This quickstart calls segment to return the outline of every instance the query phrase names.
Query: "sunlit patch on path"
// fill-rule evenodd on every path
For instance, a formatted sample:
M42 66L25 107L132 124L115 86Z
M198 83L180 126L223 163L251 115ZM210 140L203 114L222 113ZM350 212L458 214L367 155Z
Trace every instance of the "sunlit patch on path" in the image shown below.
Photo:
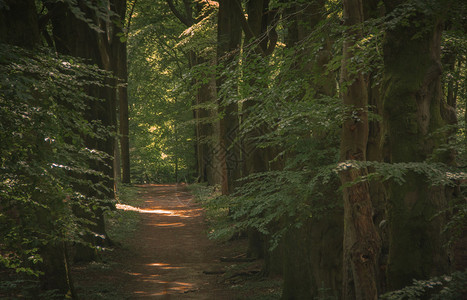
M116 207L118 209L129 211L136 211L142 213L151 213L158 214L173 215L177 215L175 211L170 210L154 209L144 209L128 205L124 204L117 204Z
M171 266L170 264L164 263L150 263L152 264L148 264L148 266L157 267L161 269L167 270L174 269L182 269L186 267Z
M184 185L150 185L141 185L139 195L142 205L138 207L125 204L116 204L117 209L124 211L133 211L141 214L142 221L138 230L128 244L131 255L125 258L129 267L125 272L130 279L124 285L124 289L131 299L136 298L167 298L170 294L170 299L231 299L231 291L226 291L224 287L219 285L215 276L207 276L204 270L219 269L219 259L218 248L206 236L207 229L203 216L203 210L194 200Z
M130 205L122 204L116 204L116 208L120 210L129 211L135 211L140 213L151 214L157 214L161 215L179 217L184 218L188 218L196 216L200 215L198 214L200 213L196 213L202 209L181 210L177 209L176 210L156 209L148 209L136 207Z

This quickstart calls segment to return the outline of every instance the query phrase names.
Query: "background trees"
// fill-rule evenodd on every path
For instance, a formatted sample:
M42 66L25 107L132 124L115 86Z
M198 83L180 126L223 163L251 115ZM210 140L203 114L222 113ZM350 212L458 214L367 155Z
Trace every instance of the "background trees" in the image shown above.
M129 67L130 132L131 145L132 175L136 182L156 182L191 181L195 176L194 172L195 164L195 130L192 107L196 103L192 97L196 95L187 88L194 83L188 73L193 62L193 55L177 46L180 41L179 37L186 28L173 14L165 2L154 3L149 1L139 1L135 7L133 13L128 51Z

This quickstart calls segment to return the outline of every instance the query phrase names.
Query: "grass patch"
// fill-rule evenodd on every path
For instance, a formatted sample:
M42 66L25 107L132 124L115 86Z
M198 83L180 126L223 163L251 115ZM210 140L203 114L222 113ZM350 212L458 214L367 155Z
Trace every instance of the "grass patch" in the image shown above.
M122 245L124 240L126 240L130 235L136 231L141 221L141 214L135 211L114 210L107 213L106 218L106 230L112 241L118 245ZM138 207L142 205L143 201L138 195L139 189L138 187L128 186L121 186L119 190L117 199L119 204L124 204Z
M121 272L122 265L116 261L114 248L126 249L126 242L139 227L142 220L141 214L135 211L126 211L117 209L117 210L107 212L105 216L107 234L108 234L115 246L102 252L99 261L92 262L85 264L75 266L73 274L75 283L75 289L81 299L88 299L92 300L103 299L129 299L124 295L124 291L108 276L117 272ZM131 186L121 186L118 193L117 199L119 204L124 204L139 207L143 204L143 200L138 196L139 188Z

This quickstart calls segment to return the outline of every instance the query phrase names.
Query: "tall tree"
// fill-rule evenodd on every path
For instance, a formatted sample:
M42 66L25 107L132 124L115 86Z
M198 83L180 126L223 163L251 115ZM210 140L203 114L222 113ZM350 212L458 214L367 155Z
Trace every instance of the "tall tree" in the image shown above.
M236 17L240 22L243 31L245 36L243 46L243 63L244 73L248 74L246 78L248 89L255 91L263 89L267 89L267 83L269 76L265 70L264 65L272 54L277 42L277 34L275 29L277 24L277 13L270 10L270 1L266 0L262 1L248 1L246 4L246 15L242 7L241 1L235 0L234 5ZM240 144L241 154L241 163L237 167L242 170L239 176L244 177L271 170L270 163L275 157L274 149L271 147L261 147L259 140L263 135L271 131L270 124L261 120L259 116L262 112L259 108L262 104L261 99L256 95L247 95L241 106L241 120L239 133L242 139L235 144ZM265 257L267 261L265 265L265 270L269 267L270 263L267 248L264 237L260 233L255 230L249 230L249 245L248 254L253 257ZM252 76L249 74L261 74L261 76Z
M442 15L436 6L431 7L427 4L417 3L414 7L414 12L406 14L403 21L388 28L384 42L384 116L388 125L388 146L391 163L422 162L432 156L435 148L446 141L445 134L435 134L446 122L442 116L443 103L441 85L441 37L443 29ZM425 175L411 171L406 176L404 184L390 183L388 192L389 252L387 275L389 289L398 289L409 284L413 278L422 279L448 271L447 255L443 246L442 230L444 215L437 213L447 206L444 188L430 185ZM405 12L404 1L384 1L387 12L395 16ZM447 163L451 159L446 151L431 157L435 160ZM439 0L438 4L445 3Z
M53 37L56 49L60 53L87 59L92 63L105 70L112 71L111 65L114 59L111 55L105 21L97 17L92 8L83 3L70 7L66 4L57 2L47 2L47 7L50 13ZM97 149L108 155L102 161L89 161L94 169L101 172L107 177L103 178L90 174L86 178L96 184L100 184L101 188L97 190L93 187L84 184L78 188L87 196L91 197L110 199L114 197L113 193L114 189L112 164L114 153L114 138L109 135L86 136L86 143L90 149ZM86 87L87 94L92 97L103 99L103 101L90 101L86 113L86 117L91 124L97 122L108 128L116 125L116 105L115 90L111 87L112 83L111 79L106 79L105 85L100 87L92 86ZM100 245L109 244L110 240L105 229L104 212L101 206L97 206L93 213L95 217L90 226L93 233L88 235L88 241L93 245ZM96 259L97 252L89 247L84 247L78 252L77 259L90 260ZM87 20L79 19L73 12L71 8L80 10L86 16ZM82 216L89 214L77 207L77 213Z
M277 42L277 34L275 30L278 20L275 18L277 13L270 10L268 0L260 1L248 1L246 6L248 18L247 21L239 0L236 0L237 16L241 21L242 27L245 34L244 53L244 60L246 65L251 69L247 71L255 73L255 67L257 55L263 60L267 60L269 55L272 54ZM249 115L254 115L256 106L261 105L261 99L246 99L242 105L242 117L243 123L250 123L246 132L242 138L243 142L243 155L242 159L243 163L243 176L248 176L255 173L264 172L270 170L269 162L274 158L274 151L271 147L263 148L259 146L258 139L272 129L269 124L251 124L259 119ZM268 89L265 80L259 80L253 77L249 81L249 85L261 89ZM268 74L262 74L264 78L268 78ZM262 71L258 70L258 74Z
M339 297L342 283L342 253L343 213L341 205L334 205L341 202L341 194L329 187L339 182L336 178L331 184L322 185L321 192L325 196L321 198L314 195L309 195L307 200L316 209L320 211L319 216L313 216L304 220L301 228L291 228L284 237L281 246L284 250L283 265L283 274L284 284L282 292L282 299L308 299L320 297L323 290L329 291L329 296ZM297 74L306 74L306 82L303 86L303 94L313 98L305 100L319 103L327 103L332 97L336 97L336 72L327 70L326 65L330 62L333 38L325 28L319 25L326 19L331 23L329 13L325 8L326 1L319 0L306 3L299 3L291 1L286 10L284 18L287 26L286 46L293 51L293 71ZM308 129L306 138L312 141L313 149L308 150L311 156L322 151L338 146L334 134L328 131L322 132ZM307 165L315 167L334 163L334 157L328 155L324 158ZM288 156L293 160L297 153L289 152ZM285 222L294 222L295 216Z
M348 112L345 118L342 128L340 151L341 170L340 175L341 181L344 188L344 230L343 299L377 299L378 293L377 287L378 259L380 248L380 239L377 231L373 223L373 211L368 182L352 183L360 177L367 174L366 168L353 166L353 161L366 161L366 149L368 141L368 93L364 75L352 68L351 64L355 49L356 41L362 38L363 8L362 0L345 0L343 16L346 28L341 73L342 98Z
M117 90L119 118L119 124L120 142L122 178L121 177L122 183L131 183L130 157L129 142L129 123L128 100L128 94L127 87L128 79L127 56L127 38L128 33L124 31L130 28L131 15L127 21L125 19L127 8L127 0L114 0L113 5L116 15L116 22L113 23L113 34L111 46L113 51L114 73L119 80L119 84ZM126 22L128 22L127 27L124 27ZM137 3L133 3L133 9L135 4Z
M236 180L240 178L240 169L241 171L238 131L239 126L238 113L238 105L231 99L227 98L226 93L219 92L219 112L220 116L219 135L220 147L218 153L221 166L222 190L223 194L228 194L232 192L236 184ZM235 1L219 0L218 25L218 34L217 63L227 68L238 53L241 40L241 30L240 21L235 13L236 5ZM219 76L216 82L218 90L222 86L225 81L225 76Z

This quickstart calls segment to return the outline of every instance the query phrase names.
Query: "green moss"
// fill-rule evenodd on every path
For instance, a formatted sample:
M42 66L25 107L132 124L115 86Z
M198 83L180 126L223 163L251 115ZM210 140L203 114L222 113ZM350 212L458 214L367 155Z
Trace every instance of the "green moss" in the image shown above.
M433 147L442 144L446 137L431 135L443 125L440 108L439 78L433 77L433 67L436 63L432 58L436 45L433 31L428 30L414 37L418 29L401 27L387 33L385 45L385 71L384 112L388 127L390 159L392 163L409 162L424 162L432 153ZM432 190L424 176L410 171L406 176L404 184L391 183L389 187L387 212L389 224L389 255L387 272L388 288L393 289L401 288L411 283L414 278L423 279L430 277L435 270L440 267L436 265L436 257L442 255L442 248L439 237L440 227L433 219L442 201L433 199ZM434 21L419 15L421 22L427 22L427 28L431 28L428 23ZM431 76L432 80L427 80Z
M107 213L106 218L106 224L107 232L111 238L115 242L120 243L130 236L135 232L139 225L141 220L141 214L135 211L131 211L116 210ZM139 189L136 187L122 186L119 191L118 195L120 203L138 207L143 203L143 199L137 196Z
M435 213L428 196L428 188L425 180L423 176L412 173L406 177L406 183L401 186L395 183L391 185L391 193L389 201L388 214L390 229L390 243L388 267L388 286L392 289L401 288L411 283L413 278L429 278L433 262L433 247L430 236L431 220Z

